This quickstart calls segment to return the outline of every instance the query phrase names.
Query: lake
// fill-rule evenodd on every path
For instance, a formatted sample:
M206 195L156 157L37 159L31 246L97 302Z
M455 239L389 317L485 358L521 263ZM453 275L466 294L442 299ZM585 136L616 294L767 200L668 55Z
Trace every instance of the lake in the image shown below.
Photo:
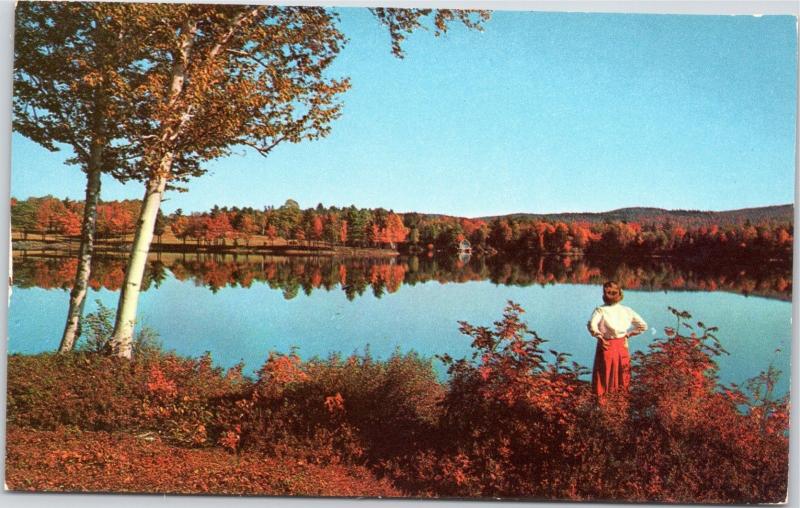
M192 357L209 350L216 364L227 368L243 360L246 372L252 373L266 360L269 351L287 352L295 347L302 358L369 351L375 358L385 358L394 352L414 350L425 356L447 353L456 358L470 355L470 339L458 332L458 321L487 326L499 319L508 299L523 305L528 326L550 341L544 346L571 354L573 360L591 368L595 344L585 328L592 310L601 303L601 284L608 279L618 279L626 288L624 304L633 307L651 326L646 334L630 340L631 351L642 350L675 321L667 306L689 311L695 319L720 328L717 335L730 354L719 359L721 381L741 383L772 365L783 372L777 390L788 391L791 336L791 265L763 263L755 267L701 265L654 260L630 261L547 258L519 260L406 257L383 259L306 257L184 255L167 253L151 257L139 306L139 324L157 331L165 348ZM9 314L9 353L30 354L57 349L68 304L68 289L75 272L75 260L56 256L24 255L14 252L14 281ZM99 259L94 266L86 312L95 312L98 301L115 308L125 266L122 259ZM445 376L440 363L434 362L440 375Z

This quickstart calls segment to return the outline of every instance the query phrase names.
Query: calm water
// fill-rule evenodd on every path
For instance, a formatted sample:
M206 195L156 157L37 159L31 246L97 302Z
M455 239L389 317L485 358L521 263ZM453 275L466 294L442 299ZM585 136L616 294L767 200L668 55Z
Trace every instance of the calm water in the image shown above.
M609 278L621 279L627 288L625 303L638 311L652 328L644 335L631 340L631 350L641 350L676 321L666 307L689 310L695 318L720 328L718 336L731 355L719 359L722 381L741 383L772 364L784 372L778 387L781 392L787 391L791 337L791 275L784 269L740 269L708 273L693 268L661 264L599 266L584 262L543 260L512 263L423 259L334 261L329 259L260 257L256 258L167 258L152 260L139 306L140 324L156 330L166 348L188 356L210 351L216 363L227 368L242 360L250 373L262 364L270 350L285 352L295 346L302 357L326 356L332 352L363 352L367 346L374 357L385 358L396 350L414 350L426 356L447 353L455 357L468 356L470 339L458 333L458 320L486 326L499 318L507 299L523 305L529 326L550 341L547 347L572 354L575 361L591 367L595 342L586 332L585 323L600 299L602 281ZM56 349L67 310L69 279L75 268L68 259L14 258L14 288L9 312L9 353L34 353ZM97 299L113 309L124 264L114 260L98 262L86 311L95 311Z

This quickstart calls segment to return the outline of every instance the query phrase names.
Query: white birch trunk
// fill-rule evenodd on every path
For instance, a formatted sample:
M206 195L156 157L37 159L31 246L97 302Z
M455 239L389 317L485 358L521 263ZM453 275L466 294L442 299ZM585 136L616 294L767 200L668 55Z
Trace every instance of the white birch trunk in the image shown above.
M78 256L78 269L70 296L69 307L65 327L59 347L59 352L63 353L72 351L80 334L80 325L91 272L91 263L93 255L97 215L97 206L99 198L101 185L101 166L103 146L96 142L92 148L91 161L87 170L87 183L80 245Z
M161 157L159 164L146 184L146 189L126 270L125 278L120 294L113 333L109 344L110 354L130 359L132 355L133 339L138 302L149 249L153 239L157 216L171 170L174 157L174 151L166 151ZM186 76L186 67L191 54L197 27L197 21L188 21L182 29L180 46L176 55L171 74L169 93L169 107L174 106L184 87ZM160 138L163 143L173 138L179 133L167 127Z
M156 219L167 183L166 175L171 167L173 156L171 152L163 157L157 176L148 181L127 266L124 283L121 290L110 348L113 355L130 359L132 355L133 339L138 301L150 246L153 239Z
M106 91L102 89L95 92L93 118L93 132L86 169L87 180L83 216L81 228L81 238L78 253L78 267L70 297L69 305L65 327L59 347L59 352L63 353L72 351L81 332L80 328L91 269L96 231L97 209L101 187L101 172L103 168L103 159L107 141L106 136L105 116L107 107ZM103 67L103 53L98 56L98 66Z
M168 180L172 173L172 165L175 155L174 150L167 150L160 159L159 166L148 181L123 285L120 295L113 334L109 345L112 354L120 357L131 358L137 306L148 253L153 239L157 216ZM188 63L191 57L197 30L197 20L190 20L182 27L180 45L174 57L169 90L169 108L176 107L179 98L184 91ZM264 6L256 6L237 15L232 21L228 30L211 49L207 56L208 61L213 61L236 30L248 17L256 15ZM177 139L190 112L191 106L186 106L185 111L177 126L167 126L160 137L161 143L172 143Z

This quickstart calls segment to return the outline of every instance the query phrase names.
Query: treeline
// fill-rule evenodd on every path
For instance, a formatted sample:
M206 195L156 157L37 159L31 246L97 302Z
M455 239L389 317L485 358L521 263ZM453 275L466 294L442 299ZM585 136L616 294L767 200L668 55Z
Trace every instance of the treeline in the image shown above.
M527 257L548 254L645 256L650 255L698 256L724 255L735 258L748 259L791 258L793 237L793 223L787 222L765 221L756 225L748 221L734 225L690 226L670 221L641 224L636 222L611 222L601 223L545 221L509 218L497 218L487 222L483 220L446 217L429 217L406 213L405 220L411 227L410 239L417 238L430 249L442 250L451 249L465 239L469 241L473 250L519 257Z
M486 222L496 218L513 218L517 220L526 220L556 222L582 222L595 223L618 222L658 223L673 222L689 227L711 226L716 224L721 226L742 224L748 221L754 223L779 222L792 222L794 215L793 204L787 204L721 211L710 211L654 208L650 207L630 207L601 212L573 212L540 214L524 213L515 213L504 217L500 216L482 217Z
M36 233L41 235L54 234L72 237L80 236L84 206L83 202L66 199L61 200L50 196L32 197L21 201L12 197L10 202L11 227L24 234ZM134 231L136 218L138 217L141 206L140 200L124 200L99 203L97 211L96 229L98 237L108 237L129 234ZM163 229L164 217L160 221Z
M439 382L430 361L411 353L378 360L367 354L302 360L295 354L270 353L254 379L243 376L241 364L226 371L214 367L210 355L190 360L154 350L152 339L137 340L134 360L126 362L92 353L104 349L106 326L95 326L75 354L9 355L8 432L51 432L68 427L80 442L79 451L64 452L65 444L49 454L34 442L10 447L7 484L13 489L118 490L132 471L162 469L165 459L157 455L142 456L134 451L148 443L141 436L171 445L174 454L194 459L187 475L198 483L190 492L252 494L261 491L263 475L254 474L252 463L277 458L286 464L365 467L400 491L396 495L420 497L520 498L583 501L595 500L676 503L780 503L786 499L789 460L789 396L774 393L778 372L771 368L742 387L719 384L717 357L725 352L714 330L673 308L679 327L666 330L643 351L633 354L631 392L607 395L600 405L583 377L588 371L548 345L522 319L523 308L511 302L492 328L460 322L460 330L472 344L471 359L440 358L448 367L448 380ZM227 453L243 466L223 482L208 465L209 460ZM132 489L173 491L177 486L146 474ZM125 436L138 436L140 441L117 457ZM126 464L123 472L104 461L109 455ZM204 449L205 461L185 450ZM287 494L285 475L275 493ZM113 313L93 317L100 324L108 321ZM348 477L337 481L348 486Z
M466 239L473 251L519 257L528 257L549 254L576 255L616 255L633 256L666 255L690 257L705 256L722 256L738 259L791 259L794 223L781 215L754 223L745 218L742 223L727 221L724 225L697 223L696 215L686 214L685 221L675 220L680 214L645 223L610 221L601 223L549 221L512 216L487 220L409 213L399 214L390 210L318 205L314 208L302 209L295 200L288 200L281 206L262 209L214 206L210 211L186 214L179 209L172 214L158 217L155 232L159 237L168 231L181 242L193 241L198 245L215 245L230 239L247 246L253 238L324 242L330 245L401 248L410 251L456 251ZM11 199L12 226L20 231L74 235L79 234L82 206L80 202L44 197L19 201ZM100 236L127 235L133 232L139 201L111 201L98 205L98 232Z
M154 232L157 237L168 233L184 243L191 241L199 245L214 245L229 239L248 245L253 237L271 240L276 239L325 242L329 244L363 247L391 247L406 242L408 231L401 216L391 211L382 209L324 207L320 204L315 208L301 209L297 202L290 199L281 206L262 209L214 206L210 211L186 214L180 209L169 215L158 214ZM11 200L12 226L19 231L74 236L79 235L83 204L77 201L61 200L48 196L41 198L30 198L24 201ZM98 204L98 236L125 236L133 233L140 206L139 200L106 202Z
M791 265L757 263L752 265L693 263L644 259L621 262L608 257L600 258L540 257L521 260L475 256L466 264L451 256L413 256L394 259L357 258L337 259L323 257L241 256L183 256L150 261L144 274L143 290L158 286L170 276L180 281L189 281L216 291L225 287L247 287L261 283L283 292L285 299L295 298L300 292L311 294L314 290L344 291L348 299L352 300L368 291L377 297L397 291L401 286L428 282L451 283L488 280L496 284L519 286L554 284L600 284L611 279L620 281L627 289L650 290L725 291L787 300L791 298L792 288ZM76 259L43 257L14 258L14 286L70 289L77 267ZM120 290L124 279L125 262L121 259L96 258L89 284L94 289Z

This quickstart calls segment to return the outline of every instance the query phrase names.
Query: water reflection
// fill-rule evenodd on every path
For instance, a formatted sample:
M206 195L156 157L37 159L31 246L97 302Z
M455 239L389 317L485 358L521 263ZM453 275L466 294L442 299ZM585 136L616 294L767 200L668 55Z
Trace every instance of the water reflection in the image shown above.
M292 299L301 291L308 295L315 290L343 290L351 301L368 291L377 297L397 291L403 284L411 285L433 281L448 283L487 280L499 285L518 286L557 284L599 284L608 279L618 280L628 289L648 290L725 291L791 301L792 281L790 263L764 263L748 265L651 259L578 258L542 257L522 260L477 256L370 258L356 258L261 256L229 256L194 254L162 254L150 258L143 282L144 291L159 286L170 274L176 279L207 287L213 292L225 287L250 287L254 284L266 284L271 288L282 291L285 299ZM15 252L13 260L14 286L69 289L77 267L76 259L58 256L29 255ZM94 262L90 286L95 289L119 290L124 277L125 261L120 258L98 258Z

